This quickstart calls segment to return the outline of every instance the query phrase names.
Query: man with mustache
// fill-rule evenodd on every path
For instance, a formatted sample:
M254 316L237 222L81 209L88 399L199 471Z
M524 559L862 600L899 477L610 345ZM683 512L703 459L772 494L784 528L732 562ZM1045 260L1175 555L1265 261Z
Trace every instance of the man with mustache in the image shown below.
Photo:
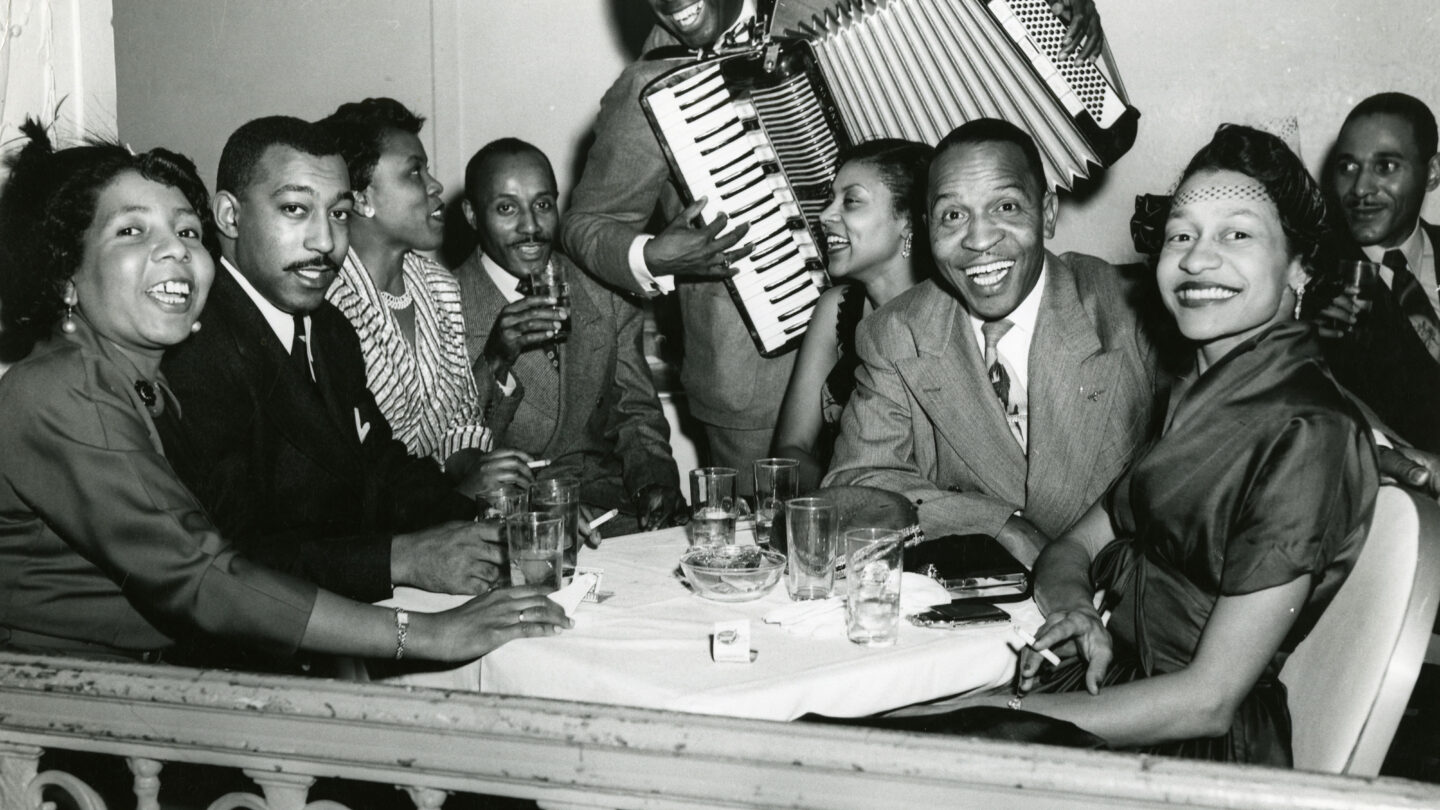
M345 164L332 141L318 127L295 118L269 116L246 123L229 138L222 153L212 210L221 259L199 334L167 354L162 369L181 406L175 419L162 419L159 427L169 458L225 536L250 557L362 602L388 598L395 584L454 593L485 593L497 577L502 556L481 534L494 528L473 522L475 503L451 487L433 460L411 457L393 436L367 387L364 361L351 324L324 298L348 249L347 229L355 207Z
M660 408L642 346L643 314L640 308L581 272L566 256L551 249L559 222L558 190L551 164L537 146L507 137L483 146L467 164L463 213L478 237L479 246L454 273L459 280L467 330L467 348L484 401L512 401L511 408L486 407L489 413L514 415L491 423L498 443L552 461L546 476L572 476L581 482L582 510L593 513L617 507L622 513L606 532L618 534L673 525L684 509L677 469L668 444L668 424ZM568 300L531 294L530 273L548 267L558 270L568 287Z
M1337 379L1369 405L1395 433L1416 446L1440 454L1440 298L1437 294L1436 247L1440 240L1440 228L1420 219L1420 213L1426 194L1440 186L1436 117L1421 100L1403 93L1386 92L1364 99L1349 113L1339 133L1325 177L1342 220L1317 262L1318 277L1306 296L1312 306L1334 301L1319 319L1327 358ZM1337 273L1341 260L1366 260L1380 264L1378 285L1362 292L1364 309L1356 313Z
M1156 384L1154 345L1140 323L1132 286L1116 269L1091 256L1047 253L1043 241L1054 234L1058 200L1047 188L1040 157L1030 136L1008 122L981 118L956 128L938 145L929 172L927 227L939 275L901 294L860 323L856 348L862 362L825 484L869 485L903 493L916 504L926 535L981 534L993 536L1028 567L1046 542L1070 526L1112 483L1148 432Z

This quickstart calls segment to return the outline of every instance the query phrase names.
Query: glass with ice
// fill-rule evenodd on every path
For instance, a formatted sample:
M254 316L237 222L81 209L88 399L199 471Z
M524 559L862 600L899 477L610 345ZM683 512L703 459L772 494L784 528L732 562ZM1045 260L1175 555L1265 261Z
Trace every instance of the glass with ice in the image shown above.
M526 585L537 586L548 592L557 590L562 586L563 550L563 519L544 512L527 511L514 514L504 519L505 537L509 558L512 585Z
M903 547L902 533L892 529L860 528L847 531L844 538L847 587L845 606L847 635L852 642L865 646L877 647L893 645L898 638Z

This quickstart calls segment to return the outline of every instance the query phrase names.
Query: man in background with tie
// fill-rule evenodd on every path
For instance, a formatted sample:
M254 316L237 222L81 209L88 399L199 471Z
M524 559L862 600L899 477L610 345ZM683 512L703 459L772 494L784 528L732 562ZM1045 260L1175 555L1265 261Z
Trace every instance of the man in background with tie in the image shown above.
M170 462L206 507L222 534L247 556L361 602L390 598L394 584L455 593L484 593L496 579L502 557L480 534L495 529L475 522L475 503L453 489L433 460L411 457L393 436L369 391L357 336L345 317L324 299L346 254L353 203L347 168L336 147L319 128L298 119L278 116L249 121L230 137L222 153L212 211L221 260L199 333L167 354L162 369L182 406L178 415L156 421Z
M1348 115L1340 131L1325 175L1343 221L1317 261L1318 281L1311 290L1317 307L1337 294L1339 261L1364 259L1380 264L1378 286L1361 292L1369 307L1356 315L1354 327L1342 334L1321 320L1327 359L1339 381L1366 402L1398 436L1429 452L1440 452L1440 299L1437 295L1436 249L1440 228L1420 220L1425 195L1440 185L1436 118L1425 104L1413 96L1392 92L1375 95L1360 102Z
M927 223L938 276L907 291L863 321L856 336L860 365L855 392L845 413L826 485L870 485L903 493L917 505L926 535L979 534L994 536L1023 563L1030 566L1046 539L1058 535L1093 504L1121 471L1149 429L1155 390L1155 348L1139 321L1138 291L1109 264L1081 254L1054 255L1043 248L1057 221L1057 199L1047 188L1041 160L1031 137L1008 122L980 118L960 126L938 144L929 175Z
M621 517L606 527L609 533L622 534L674 525L684 507L677 468L668 443L669 427L658 400L642 345L644 313L638 306L581 272L565 255L552 249L559 225L558 189L550 161L536 146L507 137L484 145L467 164L463 213L478 237L478 247L456 271L466 323L466 347L487 412L501 414L491 426L499 442L552 462L546 477L569 476L579 480L584 521L610 508L620 509ZM549 267L558 271L569 289L566 301L534 295L529 274ZM505 408L492 408L495 399L518 400Z

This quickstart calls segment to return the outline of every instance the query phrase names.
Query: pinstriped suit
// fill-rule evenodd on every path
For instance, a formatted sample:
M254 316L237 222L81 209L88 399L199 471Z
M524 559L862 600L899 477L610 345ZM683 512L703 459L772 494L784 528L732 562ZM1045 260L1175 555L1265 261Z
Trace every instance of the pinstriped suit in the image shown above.
M1047 278L1029 358L1029 457L1013 439L984 368L981 352L962 301L933 280L914 287L871 315L860 326L856 344L862 363L825 484L870 485L903 493L918 505L922 528L931 535L958 533L996 534L1015 509L1052 538L1067 528L1105 492L1149 433L1155 390L1155 348L1138 321L1133 290L1110 264L1080 254L1047 255Z

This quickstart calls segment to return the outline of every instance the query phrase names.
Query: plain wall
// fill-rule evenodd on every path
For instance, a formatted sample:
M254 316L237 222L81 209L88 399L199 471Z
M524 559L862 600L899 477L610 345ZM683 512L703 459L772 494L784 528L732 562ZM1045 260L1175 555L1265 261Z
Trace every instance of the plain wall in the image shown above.
M636 49L648 22L642 0L250 0L244 4L210 0L114 0L119 134L138 148L162 143L193 155L207 179L212 179L222 142L239 123L267 113L322 116L341 102L371 95L391 95L432 119L422 134L440 178L453 192L458 189L465 159L484 142L507 134L532 140L552 157L563 192L573 183L602 94ZM1099 183L1063 205L1055 249L1082 250L1117 260L1130 258L1128 223L1135 193L1167 191L1186 160L1220 122L1297 115L1304 159L1317 170L1346 111L1357 100L1380 89L1405 89L1440 110L1440 5L1426 0L1187 0L1098 0L1123 82L1142 115L1137 145ZM1433 219L1440 206L1433 198L1427 208Z

